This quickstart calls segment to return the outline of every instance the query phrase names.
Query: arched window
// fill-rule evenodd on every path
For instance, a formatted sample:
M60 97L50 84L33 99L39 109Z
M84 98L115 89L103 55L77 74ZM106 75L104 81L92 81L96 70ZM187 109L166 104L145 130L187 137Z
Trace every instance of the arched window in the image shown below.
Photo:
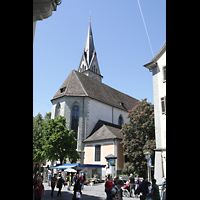
M122 125L124 122L122 115L120 115L118 121L118 125L122 127Z
M75 138L77 139L78 126L79 116L79 107L76 105L74 105L72 109L72 115L71 130L73 130L75 133Z
M58 102L56 106L55 113L55 118L60 116L60 103Z

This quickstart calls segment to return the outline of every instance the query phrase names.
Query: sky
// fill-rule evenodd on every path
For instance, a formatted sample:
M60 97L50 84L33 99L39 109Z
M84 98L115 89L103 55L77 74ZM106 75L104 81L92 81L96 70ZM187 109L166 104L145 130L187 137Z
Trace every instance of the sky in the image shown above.
M164 44L166 40L166 0L139 0L140 5L146 25L146 29L143 20L137 0L62 0L62 3L57 7L57 11L52 11L52 16L41 21L37 21L36 26L33 44L33 117L40 113L44 116L46 113L51 112L52 107L51 100L64 81L73 69L78 70L78 68L86 40L89 23L89 18L91 14L91 23L94 42L103 83L115 89L133 97L139 100L147 98L147 101L153 103L153 88L152 73L142 65L148 63ZM149 36L151 47L149 43L148 36ZM149 32L147 36L146 30Z

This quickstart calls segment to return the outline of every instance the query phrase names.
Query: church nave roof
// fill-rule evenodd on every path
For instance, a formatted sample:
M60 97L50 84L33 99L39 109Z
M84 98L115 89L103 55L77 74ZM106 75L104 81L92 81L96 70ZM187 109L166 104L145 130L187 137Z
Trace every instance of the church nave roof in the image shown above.
M137 105L138 100L121 92L114 89L103 83L98 81L91 77L89 77L75 70L72 70L68 77L66 79L57 92L51 100L51 101L58 98L65 96L87 96L98 101L102 102L126 111L131 109Z

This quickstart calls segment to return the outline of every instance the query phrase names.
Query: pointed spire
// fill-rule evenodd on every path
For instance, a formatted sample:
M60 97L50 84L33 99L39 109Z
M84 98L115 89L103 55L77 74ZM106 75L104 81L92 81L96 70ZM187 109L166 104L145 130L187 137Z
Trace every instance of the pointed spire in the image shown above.
M91 21L89 21L89 24L87 37L84 50L86 53L86 57L88 65L90 65L90 63L92 56L94 49L95 51L94 45L92 31L91 25Z
M83 73L88 76L92 77L100 81L101 83L103 75L102 77L99 67L96 53L94 45L92 30L91 25L91 16L89 19L89 25L88 30L87 37L83 52L81 60L79 66L78 71Z

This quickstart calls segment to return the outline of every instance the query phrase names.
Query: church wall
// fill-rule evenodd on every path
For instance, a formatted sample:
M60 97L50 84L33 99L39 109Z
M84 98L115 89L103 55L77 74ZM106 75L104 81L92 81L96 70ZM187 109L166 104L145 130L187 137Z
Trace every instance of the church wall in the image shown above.
M108 122L112 123L112 106L110 106L101 102L91 99L89 100L88 111L88 119L87 136L91 133L91 132L98 121L99 120L107 121Z
M128 112L124 111L114 107L113 110L113 122L114 124L118 124L118 120L120 115L122 115L124 122L125 123L129 121L129 119L127 117Z
M59 104L60 102L60 115L63 116L64 116L65 107L65 103L64 98L61 98L57 99L52 102L52 106L51 119L55 119L56 106L58 102Z
M85 134L86 130L87 117L88 113L88 97L65 97L67 96L54 100L52 103L52 113L51 118L55 119L55 112L57 103L59 102L61 106L60 108L60 115L65 117L66 119L66 125L69 131L70 130L71 130L72 111L72 109L74 105L78 105L79 107L79 117L78 132L77 137L78 141L77 145L77 149L79 152L83 151L84 147L83 143L81 142L86 138Z

